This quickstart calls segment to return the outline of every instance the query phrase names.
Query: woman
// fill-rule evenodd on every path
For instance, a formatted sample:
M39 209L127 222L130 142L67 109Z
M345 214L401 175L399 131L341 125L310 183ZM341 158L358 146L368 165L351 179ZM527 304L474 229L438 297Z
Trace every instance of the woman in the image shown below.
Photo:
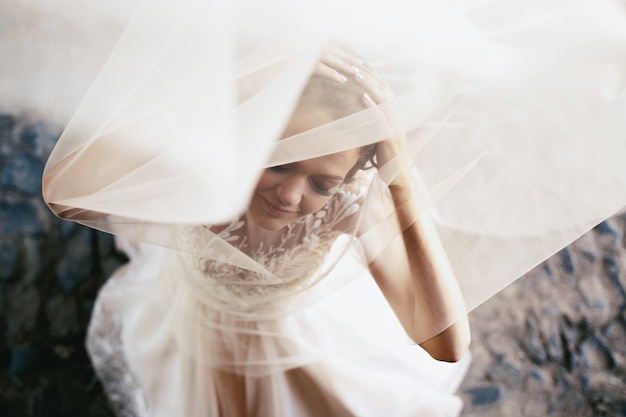
M376 220L374 206L363 216L367 187L372 178L362 170L385 165L403 153L405 138L401 135L387 141L264 169L253 193L246 213L223 225L186 226L180 233L191 256L182 256L175 252L151 249L138 255L102 290L92 323L88 345L96 367L113 399L124 393L126 404L118 404L121 411L129 407L128 392L135 393L150 411L148 415L358 416L385 413L420 415L428 411L442 415L458 414L460 402L451 395L456 383L434 391L437 402L424 399L402 404L434 390L424 385L427 376L411 370L411 364L394 359L402 369L361 362L381 355L377 347L362 346L356 362L341 358L343 347L325 352L323 345L316 354L306 358L313 342L285 327L291 320L317 338L320 326L333 326L334 308L325 307L324 316L310 307L284 305L316 291L315 284L330 272L323 264L328 250L343 252L339 246L332 249L337 238L363 235ZM418 213L409 172L401 172L388 184L401 234L369 263L369 270L409 336L437 360L455 362L462 358L470 343L464 302L428 215ZM390 96L389 88L357 59L335 47L325 53L316 74L307 84L282 137L290 137L374 106ZM409 382L414 387L393 397L379 394L377 379L358 383L355 375L345 376L347 370L360 363L369 368L370 378L378 373L395 384ZM147 287L153 286L180 301L184 306L158 304L159 296L151 296L143 307L135 299L130 306L127 291L139 277L147 279ZM208 254L218 241L230 244L232 253L250 258L268 270L263 274ZM45 176L52 179L62 169L66 187L77 187L68 182L81 178L82 163L66 166L61 162ZM94 220L98 213L50 205L62 217L75 220ZM90 167L116 150L92 146L80 159ZM178 399L164 393L172 390L171 378L194 378L180 382L185 390ZM182 335L164 324L171 320L197 329ZM105 324L117 316L120 339ZM166 338L145 348L134 346L157 336ZM116 357L128 362L128 369L117 369L111 365ZM458 382L466 366L464 362L451 377ZM123 386L127 377L140 379L136 386ZM360 291L351 296L373 298L368 292ZM168 364L180 362L181 370L171 371ZM330 382L337 376L350 379L344 383ZM423 361L418 352L409 355L410 360ZM368 396L381 396L372 402L364 399ZM448 325L445 329L436 328L444 322ZM51 186L46 180L44 194ZM341 302L350 305L350 298Z

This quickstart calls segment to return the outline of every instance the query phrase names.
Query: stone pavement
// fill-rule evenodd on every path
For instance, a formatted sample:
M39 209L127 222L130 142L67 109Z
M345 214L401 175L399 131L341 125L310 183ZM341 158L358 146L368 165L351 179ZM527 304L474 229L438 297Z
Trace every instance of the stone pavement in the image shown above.
M112 416L84 351L83 342L92 304L99 287L113 270L124 262L123 257L114 253L112 237L54 218L41 198L41 177L45 161L58 137L59 129L44 122L0 114L0 368L0 417Z
M626 212L604 222L471 313L474 361L460 391L466 403L463 416L497 417L504 416L626 416L626 255L625 250Z
M463 416L626 416L626 271L625 239L626 215L618 215L602 224L476 310L471 314L474 362L459 392L466 402ZM115 251L112 238L108 235L56 219L41 200L40 191L43 165L59 134L59 129L40 121L0 113L0 369L0 417L112 416L83 348L85 330L97 290L111 272L126 260Z

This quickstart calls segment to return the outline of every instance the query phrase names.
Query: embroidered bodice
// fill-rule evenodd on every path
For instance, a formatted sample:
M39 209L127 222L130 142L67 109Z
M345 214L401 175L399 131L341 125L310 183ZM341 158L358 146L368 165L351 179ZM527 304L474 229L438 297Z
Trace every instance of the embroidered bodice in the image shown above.
M338 236L354 225L366 187L356 184L341 188L322 209L299 220L278 231L272 243L263 242L253 247L249 242L248 233L251 222L246 215L237 217L225 226L218 229L205 225L185 227L182 234L184 246L190 253L193 264L202 274L204 281L202 287L209 287L214 296L230 304L237 303L247 306L268 301L282 295L289 295L305 289L323 277L324 272L319 270L329 250Z

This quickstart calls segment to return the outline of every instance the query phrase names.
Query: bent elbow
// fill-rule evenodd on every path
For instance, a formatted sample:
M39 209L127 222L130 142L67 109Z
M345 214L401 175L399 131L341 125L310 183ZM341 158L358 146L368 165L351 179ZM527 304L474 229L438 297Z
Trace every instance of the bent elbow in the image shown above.
M432 358L438 361L454 363L460 361L465 355L469 349L469 342L467 345L459 347L452 349L441 350L433 352L428 352Z
M425 349L432 358L439 361L448 362L458 362L463 358L469 349L471 340L471 335L469 327L466 323L456 323L439 334L421 343L420 346Z

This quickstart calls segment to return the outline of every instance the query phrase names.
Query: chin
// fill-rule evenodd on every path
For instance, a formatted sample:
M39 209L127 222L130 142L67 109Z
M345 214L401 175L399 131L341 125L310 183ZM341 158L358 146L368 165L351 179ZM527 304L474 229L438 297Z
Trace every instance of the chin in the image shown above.
M255 223L261 228L272 231L277 231L300 219L302 217L294 213L293 215L283 216L272 216L268 211L262 198L258 197L249 205L248 211Z
M256 210L251 207L249 211L252 219L260 228L271 231L277 231L287 226L295 220L291 220L275 218L267 215L267 213L262 212L260 213Z

